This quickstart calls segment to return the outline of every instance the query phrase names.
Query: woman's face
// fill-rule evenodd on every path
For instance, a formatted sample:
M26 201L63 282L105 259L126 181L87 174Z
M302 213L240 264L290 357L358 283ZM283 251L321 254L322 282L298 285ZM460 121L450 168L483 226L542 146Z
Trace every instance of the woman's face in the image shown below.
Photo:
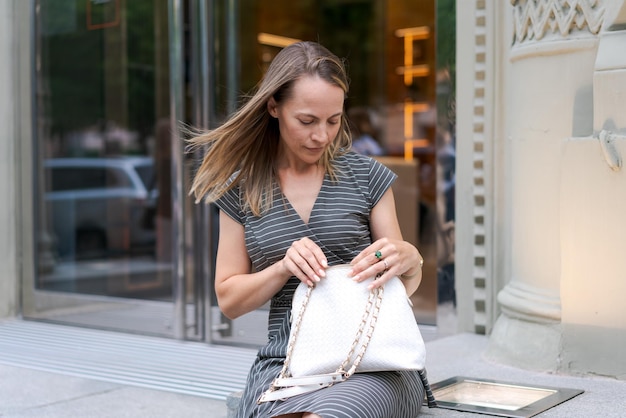
M307 76L297 80L294 84L289 98L277 104L272 98L268 103L268 110L271 115L278 119L279 124L281 147L281 162L300 164L317 164L326 149L336 137L340 129L344 100L344 92L341 88L326 81L316 76Z

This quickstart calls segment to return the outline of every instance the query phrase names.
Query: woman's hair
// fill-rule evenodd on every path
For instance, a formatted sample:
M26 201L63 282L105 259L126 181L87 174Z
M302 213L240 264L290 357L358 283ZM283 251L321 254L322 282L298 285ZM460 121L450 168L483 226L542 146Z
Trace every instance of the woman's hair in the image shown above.
M326 48L314 42L299 42L288 46L279 52L270 65L266 73L247 102L220 127L197 136L189 140L192 149L208 144L207 151L192 183L190 194L194 194L197 202L204 199L208 202L212 202L220 198L228 190L238 185L242 191L244 208L250 209L255 216L259 216L270 208L273 198L272 191L276 177L275 166L279 141L279 122L268 113L267 102L272 98L278 103L290 98L295 81L305 76L317 76L333 85L338 86L347 94L348 90L348 79L343 62ZM334 181L336 176L333 164L334 158L349 149L351 138L348 130L347 118L344 112L341 118L339 133L335 139L329 146L320 160L320 164ZM232 182L228 179L237 172Z

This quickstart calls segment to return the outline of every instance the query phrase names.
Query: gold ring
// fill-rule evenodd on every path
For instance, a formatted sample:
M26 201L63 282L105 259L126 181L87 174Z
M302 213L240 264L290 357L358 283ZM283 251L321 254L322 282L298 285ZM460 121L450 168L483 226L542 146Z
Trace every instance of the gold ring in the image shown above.
M388 264L386 260L382 260L384 264L385 268L384 272L385 270L386 272L389 268Z

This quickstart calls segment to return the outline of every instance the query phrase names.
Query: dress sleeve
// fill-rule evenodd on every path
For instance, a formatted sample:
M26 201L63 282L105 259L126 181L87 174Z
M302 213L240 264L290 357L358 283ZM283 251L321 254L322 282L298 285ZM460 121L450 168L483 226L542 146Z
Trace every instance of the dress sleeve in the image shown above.
M372 158L370 159L369 176L369 194L371 207L374 207L397 178L397 175L387 167L378 161Z
M245 215L242 209L240 193L240 188L237 186L229 190L221 197L217 200L215 202L219 209L225 213L234 220L240 224L244 225L244 219Z

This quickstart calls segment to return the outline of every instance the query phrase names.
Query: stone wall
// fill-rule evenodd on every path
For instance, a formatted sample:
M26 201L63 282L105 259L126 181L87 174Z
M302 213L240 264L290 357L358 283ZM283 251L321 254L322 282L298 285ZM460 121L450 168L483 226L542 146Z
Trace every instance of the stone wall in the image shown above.
M478 186L469 184L456 201L477 195L476 190L491 200L485 207L494 207L482 230L492 231L485 237L492 240L491 250L483 255L488 267L485 281L500 290L497 298L500 314L491 332L489 348L486 355L489 359L519 367L553 372L626 378L626 360L620 350L626 342L626 306L621 300L626 292L626 258L622 255L626 244L626 176L621 161L626 152L626 57L626 8L623 0L511 0L507 2L479 0L472 2L475 11L483 7L486 16L507 16L473 37L459 31L459 55L469 48L475 50L490 37L496 40L484 50L484 62L495 61L487 69L493 72L482 91L490 93L481 100L474 94L473 108L462 108L461 98L486 76L474 70L472 80L459 79L459 113L477 111L476 102L484 109L503 109L481 113L481 126L491 127L481 149L491 150L483 159L482 171L488 181ZM476 268L476 256L465 258L467 265L456 265L459 277ZM457 248L476 248L470 234L457 234ZM459 127L466 127L465 137L476 132L476 123L463 125L459 115ZM465 170L457 168L459 178L477 171L466 161ZM457 225L458 230L476 230L475 220L468 220L471 224ZM459 317L463 316L461 309L469 305L459 302ZM458 297L467 299L473 296L465 292ZM459 142L465 136L459 129ZM459 60L459 74L464 71Z

